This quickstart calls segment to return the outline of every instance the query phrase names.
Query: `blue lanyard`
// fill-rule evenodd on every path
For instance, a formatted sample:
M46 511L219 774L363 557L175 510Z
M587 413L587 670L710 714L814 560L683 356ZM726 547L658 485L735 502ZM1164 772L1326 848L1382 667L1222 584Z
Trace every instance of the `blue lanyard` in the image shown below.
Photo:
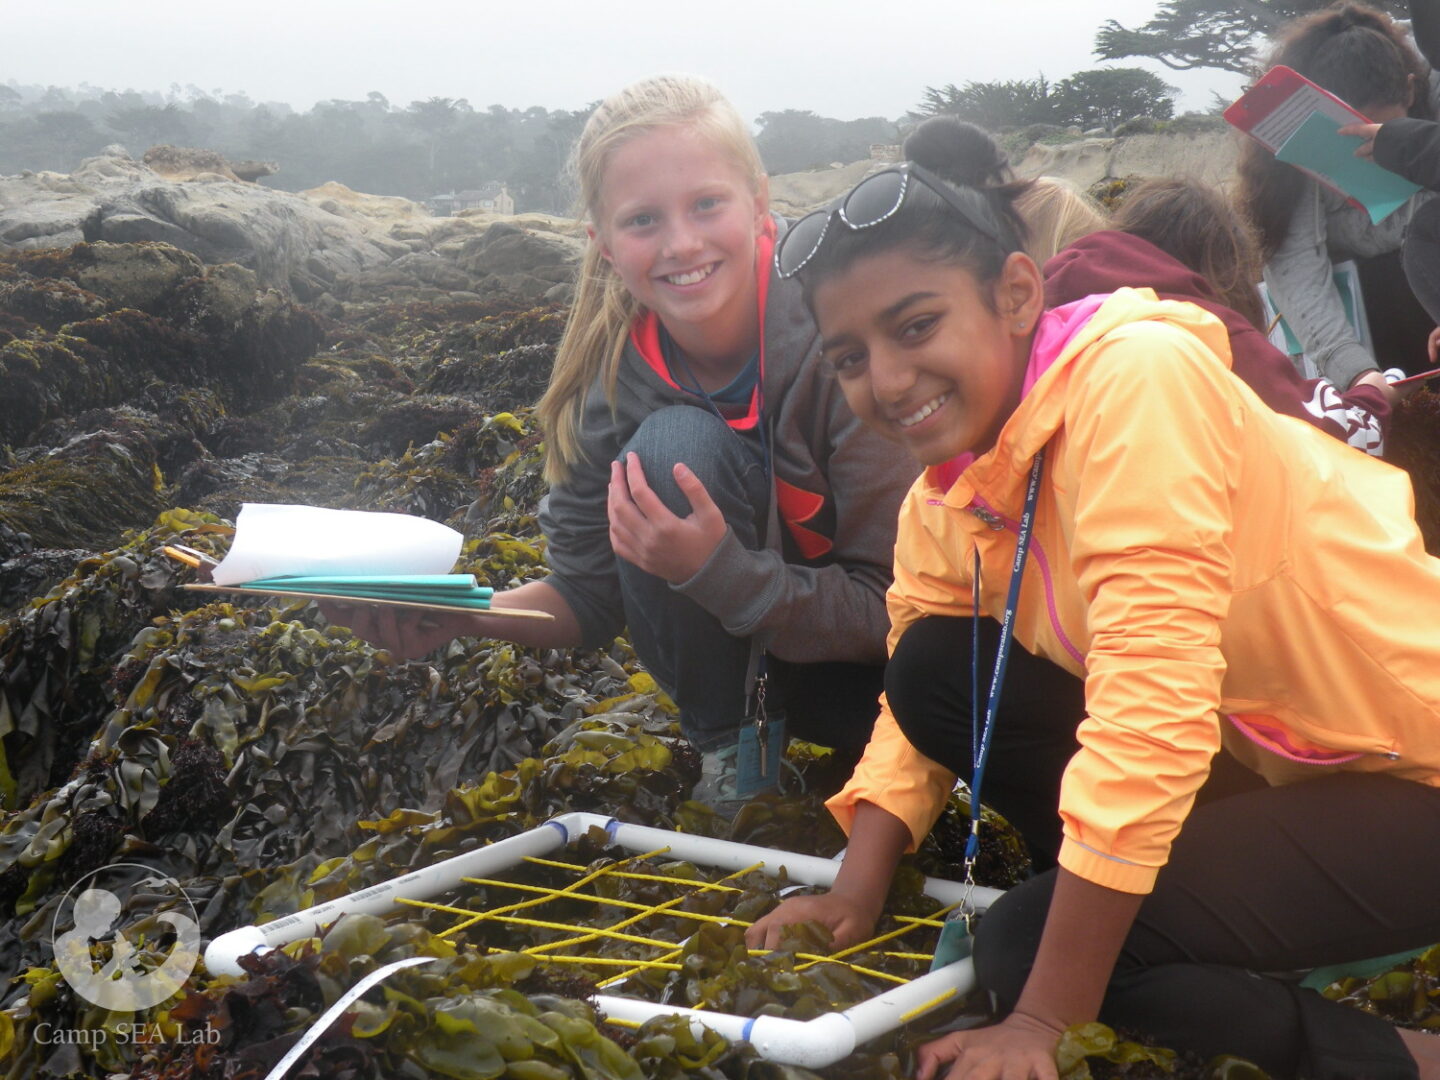
M1017 532L1017 540L993 673L982 724L979 700L980 554L976 547L972 588L973 609L972 632L972 776L970 785L971 813L971 830L964 853L965 880L973 884L973 872L979 849L979 832L981 816L981 788L992 741L995 717L998 711L1013 634L1013 624L1033 527L1043 463L1043 447L1035 456L1027 487L1024 508Z

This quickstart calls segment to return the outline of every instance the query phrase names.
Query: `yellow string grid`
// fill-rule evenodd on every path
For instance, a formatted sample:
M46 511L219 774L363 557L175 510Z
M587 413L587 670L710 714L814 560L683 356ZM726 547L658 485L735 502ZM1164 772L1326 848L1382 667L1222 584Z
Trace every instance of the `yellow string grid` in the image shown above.
M402 899L404 905L456 918L439 936L453 939L480 923L557 932L561 937L517 950L543 963L589 970L598 989L621 989L626 981L646 971L674 972L682 970L683 942L659 936L653 924L663 917L696 923L747 927L752 924L744 919L682 909L687 900L702 893L723 893L737 898L746 891L728 883L763 868L759 862L713 880L645 872L640 868L670 852L664 847L630 855L597 869L539 856L524 856L523 863L575 876L564 886L549 886L495 877L463 877L464 883L493 892L511 891L524 898L487 909L424 900ZM909 979L846 959L866 952L913 966L932 961L934 939L952 905L928 917L890 916L893 927L867 941L824 955L807 952L793 953L796 973L824 964L837 964L857 975L901 986ZM543 918L537 909L562 902L615 910L622 916L605 926L581 925L559 918ZM675 896L647 904L594 892L609 880L663 885L677 890ZM906 1013L902 1020L913 1018L956 995L953 989ZM626 944L648 952L643 957L606 955L605 948ZM883 949L906 937L905 948ZM750 956L765 956L768 950L750 949ZM509 951L491 945L490 952Z

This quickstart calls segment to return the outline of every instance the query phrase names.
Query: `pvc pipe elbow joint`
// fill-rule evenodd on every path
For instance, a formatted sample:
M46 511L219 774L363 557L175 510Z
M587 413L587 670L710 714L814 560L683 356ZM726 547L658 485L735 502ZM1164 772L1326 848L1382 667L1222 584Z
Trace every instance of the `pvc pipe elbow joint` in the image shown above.
M205 950L204 959L207 971L215 975L225 975L240 976L245 974L238 962L239 958L259 950L268 950L272 946L259 927L249 925L230 931L213 940Z
M850 1020L843 1013L833 1012L803 1022L772 1016L760 1016L747 1024L744 1037L752 1043L763 1057L769 1060L810 1068L823 1068L849 1056L856 1047L856 1032Z

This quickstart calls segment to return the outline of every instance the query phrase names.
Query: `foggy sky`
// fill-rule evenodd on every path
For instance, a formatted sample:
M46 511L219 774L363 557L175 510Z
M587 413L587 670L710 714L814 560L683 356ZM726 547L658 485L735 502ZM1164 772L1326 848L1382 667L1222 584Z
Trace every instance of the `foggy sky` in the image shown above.
M1052 81L1098 65L1091 52L1095 30L1108 17L1132 27L1153 15L1157 0L767 0L697 3L685 0L304 0L247 0L214 6L201 0L0 0L6 46L0 82L162 91L191 83L207 92L246 92L254 101L284 101L303 111L324 98L359 99L376 89L397 106L433 96L465 98L473 105L578 109L634 79L661 71L683 71L712 78L751 121L763 111L798 108L841 119L880 115L895 119L918 103L927 85L1035 77L1042 72ZM1240 78L1219 72L1175 73L1157 64L1142 64L1182 90L1180 109L1209 107L1209 90L1238 95Z

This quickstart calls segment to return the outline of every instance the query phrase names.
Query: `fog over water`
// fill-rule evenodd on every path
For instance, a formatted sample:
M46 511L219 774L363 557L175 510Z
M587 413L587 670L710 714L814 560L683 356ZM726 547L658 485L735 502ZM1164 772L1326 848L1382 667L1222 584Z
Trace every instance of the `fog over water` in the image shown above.
M767 110L804 109L840 119L901 115L919 101L925 86L1044 76L1053 81L1098 65L1091 52L1096 29L1108 17L1134 27L1152 16L1157 0L919 0L891 3L738 0L706 5L664 0L557 0L504 4L431 0L425 3L254 0L223 6L176 0L123 4L108 0L0 1L7 46L0 82L162 92L192 86L209 94L244 92L257 102L278 101L304 111L324 98L359 99L376 90L398 105L434 96L465 98L472 105L577 109L634 79L666 69L700 73L720 85L750 120ZM1179 110L1209 108L1212 89L1234 97L1242 80L1222 72L1175 72L1148 62L1146 66L1180 89Z

